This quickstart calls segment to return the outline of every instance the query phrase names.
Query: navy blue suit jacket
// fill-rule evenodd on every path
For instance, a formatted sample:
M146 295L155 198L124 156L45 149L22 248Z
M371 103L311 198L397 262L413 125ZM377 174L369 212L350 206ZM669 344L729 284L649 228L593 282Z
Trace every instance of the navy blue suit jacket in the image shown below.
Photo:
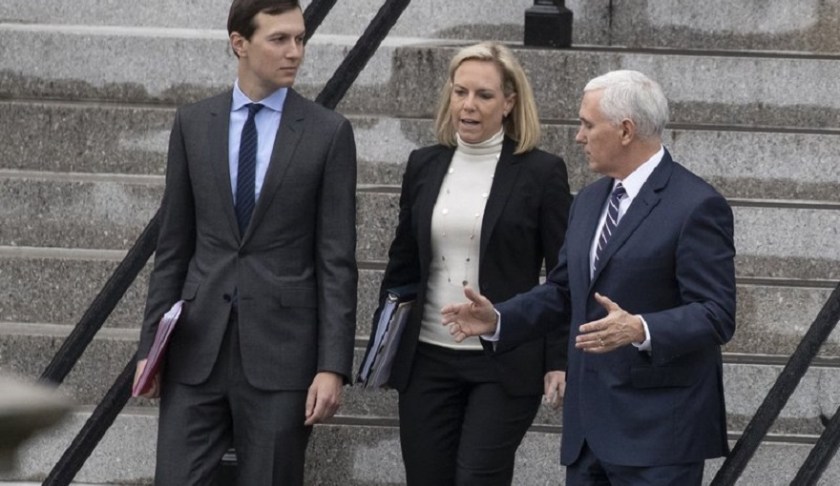
M590 251L601 213L612 186L612 178L603 178L584 188L573 201L567 235L558 260L546 283L497 306L502 318L499 351L559 326L569 328L567 383L564 411L561 463L568 465L576 460L585 441L600 460L619 465L651 466L700 461L728 453L720 346L730 340L735 328L735 296L733 214L725 199L708 184L672 160L667 151L616 228L591 279L590 274ZM573 346L580 325L605 317L607 311L593 299L595 292L605 295L631 314L641 314L648 323L652 342L652 352L640 351L629 345L605 354L584 353Z

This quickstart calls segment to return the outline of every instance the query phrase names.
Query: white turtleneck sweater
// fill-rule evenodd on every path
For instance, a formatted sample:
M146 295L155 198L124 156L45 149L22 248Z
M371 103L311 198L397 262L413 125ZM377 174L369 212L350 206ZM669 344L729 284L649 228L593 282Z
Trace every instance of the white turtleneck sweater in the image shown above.
M440 189L431 221L431 242L432 256L419 341L454 349L482 350L478 337L469 338L460 343L456 343L441 322L440 310L445 304L465 301L462 282L466 281L474 288L478 289L480 241L482 222L496 167L501 151L504 133L501 131L486 141L471 145L457 137L458 144Z

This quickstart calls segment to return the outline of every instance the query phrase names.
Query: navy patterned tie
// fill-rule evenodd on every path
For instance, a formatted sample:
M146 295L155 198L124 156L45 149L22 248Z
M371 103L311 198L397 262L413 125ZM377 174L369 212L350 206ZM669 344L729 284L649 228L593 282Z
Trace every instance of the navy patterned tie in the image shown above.
M255 187L257 142L258 138L254 115L263 108L263 104L252 103L247 105L249 112L247 120L242 130L240 143L235 208L240 234L243 235L250 221L255 205Z
M621 199L626 195L626 191L622 184L618 183L611 193L609 200L607 214L598 242L593 263L593 268L597 268L600 257L609 240L618 224L619 214L619 207Z

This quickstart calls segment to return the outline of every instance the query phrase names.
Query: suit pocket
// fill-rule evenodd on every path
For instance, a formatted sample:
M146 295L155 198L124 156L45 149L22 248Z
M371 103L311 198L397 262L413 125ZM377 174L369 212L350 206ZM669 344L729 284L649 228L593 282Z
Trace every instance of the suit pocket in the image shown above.
M282 288L279 290L280 302L283 307L292 307L317 308L317 293L315 288L309 287L297 287L295 288Z
M181 299L187 301L191 301L195 299L200 283L196 282L188 282L183 285L181 296Z
M693 369L689 367L661 367L646 366L631 368L631 382L634 388L644 389L649 388L682 387L688 387L695 383L697 378Z

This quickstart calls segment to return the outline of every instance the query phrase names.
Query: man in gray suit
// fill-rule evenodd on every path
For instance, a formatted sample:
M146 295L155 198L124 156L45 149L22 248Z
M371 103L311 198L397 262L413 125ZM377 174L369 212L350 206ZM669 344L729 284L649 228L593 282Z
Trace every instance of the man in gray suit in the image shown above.
M303 58L304 21L298 0L233 0L228 22L231 47L238 60L237 80L231 91L178 109L171 134L159 238L137 356L148 356L160 317L179 298L188 302L168 348L164 370L148 395L161 397L156 476L156 485L211 485L223 453L232 443L238 452L240 485L302 485L304 456L312 425L333 416L339 405L343 384L349 381L354 347L357 274L355 258L355 209L356 151L351 126L345 118L301 97L291 87ZM140 358L137 377L147 362Z

